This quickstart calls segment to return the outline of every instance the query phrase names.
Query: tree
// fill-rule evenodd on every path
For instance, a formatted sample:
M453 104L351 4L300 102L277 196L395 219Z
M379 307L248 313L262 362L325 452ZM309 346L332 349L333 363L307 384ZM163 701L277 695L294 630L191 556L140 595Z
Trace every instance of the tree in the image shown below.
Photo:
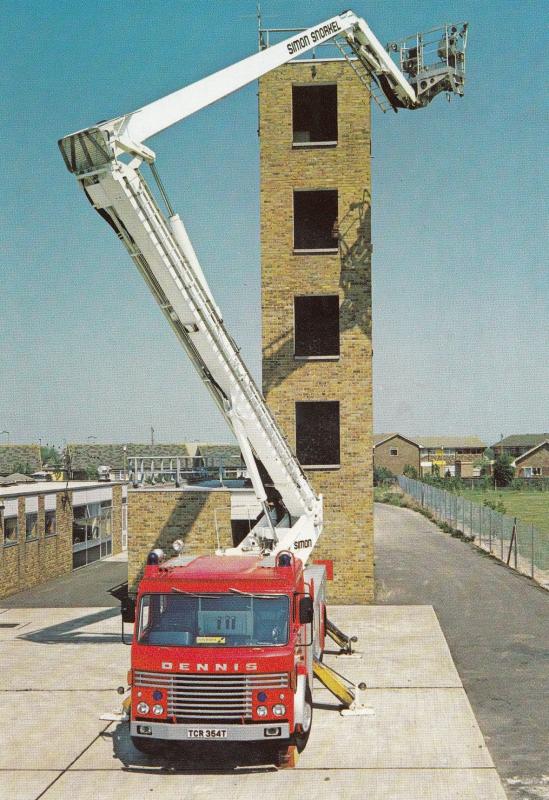
M63 462L60 454L58 450L53 446L46 445L40 448L41 456L41 460L43 465L59 465Z
M507 486L513 480L515 472L511 462L511 458L504 454L498 456L495 460L493 466L493 475L496 486Z

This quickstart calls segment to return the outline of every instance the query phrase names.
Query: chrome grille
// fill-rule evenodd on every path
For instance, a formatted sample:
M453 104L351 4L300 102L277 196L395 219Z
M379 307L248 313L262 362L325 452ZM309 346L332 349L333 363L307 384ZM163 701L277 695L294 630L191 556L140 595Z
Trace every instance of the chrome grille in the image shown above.
M288 688L288 673L258 674L254 675L220 674L170 674L139 671L134 672L134 685L140 687L151 687L163 689L167 692L167 710L169 715L184 719L201 719L248 720L252 718L252 692L267 689Z

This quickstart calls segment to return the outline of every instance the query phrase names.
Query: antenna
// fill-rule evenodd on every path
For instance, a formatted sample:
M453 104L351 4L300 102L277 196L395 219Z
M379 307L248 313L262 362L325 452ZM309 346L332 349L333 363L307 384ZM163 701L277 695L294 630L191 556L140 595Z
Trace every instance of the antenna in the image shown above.
M258 50L262 50L266 49L267 45L264 39L262 27L262 23L261 10L260 2L257 2L256 8L256 12L258 32Z

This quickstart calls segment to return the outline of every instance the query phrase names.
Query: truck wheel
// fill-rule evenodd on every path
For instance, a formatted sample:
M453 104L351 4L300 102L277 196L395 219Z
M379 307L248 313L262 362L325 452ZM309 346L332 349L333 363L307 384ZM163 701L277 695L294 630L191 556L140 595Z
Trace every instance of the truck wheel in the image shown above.
M133 746L140 752L144 754L153 755L159 754L162 749L163 742L156 740L146 739L142 737L131 736Z
M303 751L307 743L310 733L312 725L313 709L311 689L307 683L305 692L304 715L304 720L300 731L295 733L293 739L299 753Z

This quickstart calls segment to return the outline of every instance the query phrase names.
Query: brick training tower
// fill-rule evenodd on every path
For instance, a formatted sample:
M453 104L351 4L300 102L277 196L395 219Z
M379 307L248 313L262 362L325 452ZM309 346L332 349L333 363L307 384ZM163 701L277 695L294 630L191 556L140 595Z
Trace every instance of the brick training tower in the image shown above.
M314 560L333 560L333 580L329 585L331 603L365 603L373 600L372 440L370 154L370 99L366 88L344 60L292 62L262 77L259 83L259 123L260 127L263 393L316 490L324 495L325 530L313 554Z

